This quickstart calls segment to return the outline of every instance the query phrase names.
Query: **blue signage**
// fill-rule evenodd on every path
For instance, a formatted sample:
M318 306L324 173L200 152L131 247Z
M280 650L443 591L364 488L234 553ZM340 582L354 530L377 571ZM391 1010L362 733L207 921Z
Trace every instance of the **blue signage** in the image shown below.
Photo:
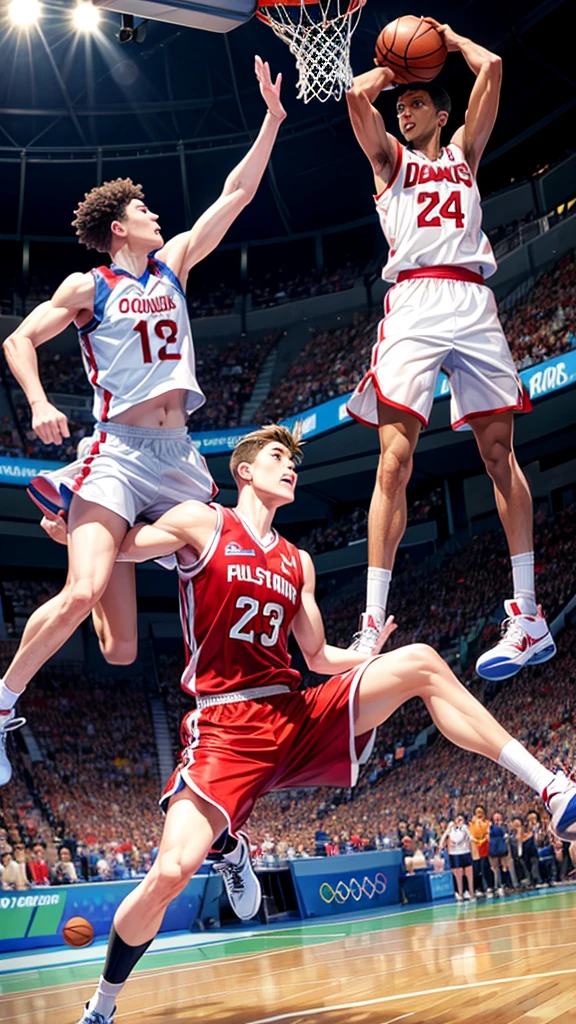
M399 878L401 866L401 851L394 850L330 857L323 857L289 861L301 917L306 918L351 913L399 903Z
M0 953L43 947L65 945L61 930L69 919L78 916L86 919L93 925L95 937L103 937L108 935L116 910L122 901L140 882L134 881L100 882L35 889L28 893L4 891L0 895ZM199 917L219 919L218 903L223 884L217 874L211 873L194 875L183 892L169 903L160 931L191 930L193 924Z
M520 377L533 402L543 397L576 383L576 351L569 352L522 371ZM307 439L318 436L352 422L345 408L352 392L346 394L282 420L285 425L291 427L298 421L302 422L303 437ZM0 458L0 483L26 486L31 479L41 471L54 470L62 467L62 463L37 459L20 459ZM202 455L207 456L231 452L239 440L256 427L248 426L226 430L192 433L193 442ZM450 396L449 379L441 372L436 383L434 401Z

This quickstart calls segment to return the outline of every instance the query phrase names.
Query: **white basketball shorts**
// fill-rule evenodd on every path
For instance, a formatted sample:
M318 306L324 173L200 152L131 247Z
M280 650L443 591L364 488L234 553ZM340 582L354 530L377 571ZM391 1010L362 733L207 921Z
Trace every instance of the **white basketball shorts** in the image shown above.
M204 459L197 451L186 428L172 429L153 429L106 422L97 424L87 456L56 471L43 473L30 482L28 492L45 514L58 514L59 510L66 511L74 495L103 506L117 513L132 526L138 517L153 522L169 509L186 500L210 501L218 491Z
M431 268L423 272L409 272L387 292L385 303L385 315L378 327L378 340L373 348L370 368L352 395L347 406L349 414L366 425L378 427L378 401L412 414L426 426L430 416L439 369L443 368L449 378L451 397L451 423L454 430L467 427L475 417L511 410L527 412L531 410L530 400L519 378L499 320L494 295L478 275L454 268L454 276L433 277Z

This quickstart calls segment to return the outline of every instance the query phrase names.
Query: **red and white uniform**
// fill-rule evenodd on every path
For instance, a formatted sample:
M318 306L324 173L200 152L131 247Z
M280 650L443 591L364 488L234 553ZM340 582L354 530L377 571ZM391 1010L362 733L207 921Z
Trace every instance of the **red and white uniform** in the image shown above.
M349 786L355 784L359 765L371 754L373 733L353 738L353 698L367 663L318 687L302 691L300 674L292 668L287 644L291 625L301 605L303 573L299 550L273 531L261 540L249 522L236 510L214 506L218 515L217 526L204 552L194 561L188 548L179 553L181 612L188 661L182 677L182 689L196 697L197 707L183 718L181 734L183 746L181 760L163 794L162 805L166 807L170 797L187 785L221 810L233 832L246 821L258 796L272 789L312 785Z
M426 426L431 411L438 372L442 367L449 376L452 399L451 418L454 429L466 426L472 417L507 410L529 411L531 407L518 376L497 313L496 301L483 281L497 270L490 242L481 229L482 214L477 184L461 149L453 143L443 149L437 161L397 143L396 163L388 185L375 200L380 222L390 248L383 274L384 280L396 282L386 295L384 319L380 323L369 370L348 402L348 413L369 426L378 426L377 400L414 415Z
M46 514L68 507L74 494L113 510L131 525L140 517L153 521L179 502L192 499L208 502L217 492L205 462L194 446L186 428L168 429L141 428L115 423L110 419L149 399L180 389L186 392L185 410L189 415L206 401L196 379L191 327L183 287L171 268L152 256L143 275L139 279L114 264L94 269L95 291L92 321L78 330L85 370L94 389L94 414L98 423L86 458L52 473L43 473L31 482L28 493Z

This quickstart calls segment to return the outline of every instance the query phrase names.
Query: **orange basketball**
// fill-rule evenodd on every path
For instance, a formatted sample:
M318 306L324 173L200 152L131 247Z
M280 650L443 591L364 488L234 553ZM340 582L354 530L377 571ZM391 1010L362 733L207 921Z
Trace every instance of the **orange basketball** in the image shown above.
M391 22L381 31L376 43L376 62L380 65L390 67L395 73L395 81L399 83L431 81L441 70L446 60L447 50L441 35L433 24L424 18L412 16L403 16Z
M62 935L66 943L74 947L83 947L89 945L92 941L94 937L94 930L92 924L87 920L82 917L76 916L67 921L62 930Z

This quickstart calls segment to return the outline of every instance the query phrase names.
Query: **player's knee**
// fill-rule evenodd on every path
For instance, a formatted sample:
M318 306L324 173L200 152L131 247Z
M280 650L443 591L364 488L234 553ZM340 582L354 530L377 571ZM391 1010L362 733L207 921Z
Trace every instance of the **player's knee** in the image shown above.
M101 597L102 590L96 586L94 582L89 580L82 580L68 583L64 589L63 594L63 613L68 614L74 618L82 619L88 616Z
M101 653L108 664L117 665L130 665L136 660L137 654L137 639L123 641L114 639L107 636L99 636L99 642Z
M412 469L412 456L408 446L402 446L383 451L380 456L378 471L380 485L383 490L396 490L407 485Z
M162 859L154 868L149 877L149 887L156 901L163 906L179 895L186 886L191 876L191 874L180 861Z
M408 646L412 668L416 672L422 677L423 685L435 679L439 670L445 666L444 661L435 649L429 645L424 643L416 643Z
M496 481L510 474L513 457L513 453L511 444L503 441L497 441L481 451L482 458L489 476Z

